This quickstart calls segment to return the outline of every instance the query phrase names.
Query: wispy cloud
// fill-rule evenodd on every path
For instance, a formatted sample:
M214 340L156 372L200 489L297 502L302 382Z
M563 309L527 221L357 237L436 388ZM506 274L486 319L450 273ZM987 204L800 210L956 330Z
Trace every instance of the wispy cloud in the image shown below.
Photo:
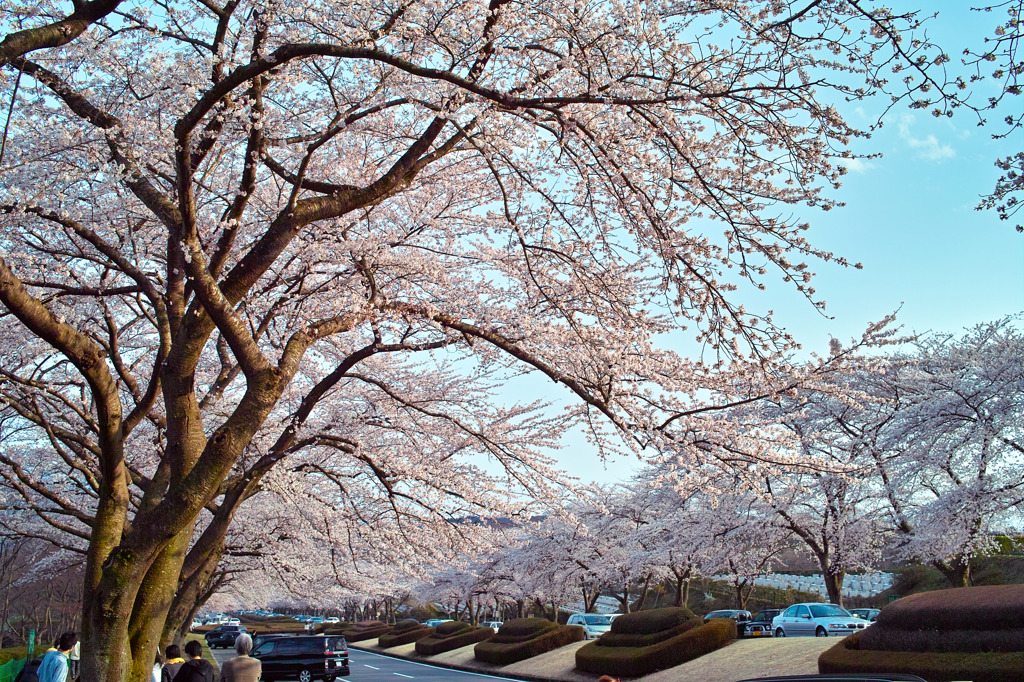
M858 158L842 159L839 164L846 168L848 172L857 173L865 173L870 169L874 168L874 164L868 161Z
M910 148L916 151L917 156L924 159L937 161L956 157L956 151L951 145L943 143L932 133L922 138L915 136L912 129L915 119L910 115L904 115L899 121L899 135Z

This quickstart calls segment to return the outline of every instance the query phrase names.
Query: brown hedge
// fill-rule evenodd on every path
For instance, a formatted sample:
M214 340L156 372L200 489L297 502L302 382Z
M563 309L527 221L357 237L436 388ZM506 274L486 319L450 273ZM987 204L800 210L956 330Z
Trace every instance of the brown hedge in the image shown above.
M672 638L692 629L703 625L703 619L695 615L694 617L669 629L649 634L629 634L610 632L603 634L599 639L601 646L616 647L643 647L650 646Z
M594 674L632 677L646 675L690 661L725 646L737 637L736 621L730 619L713 619L704 625L699 617L679 623L664 631L678 633L668 638L660 638L658 633L640 635L614 632L614 626L624 615L613 621L613 631L578 649L576 653L576 669ZM626 641L624 637L647 637L654 643L643 646L631 646L617 645L611 643ZM670 623L672 619L659 620L663 624Z
M1024 584L969 587L939 590L910 595L888 605L879 613L877 623L890 628L905 630L994 630L1019 628L1021 624L1021 615L1024 611Z
M348 642L357 642L380 637L380 636L388 633L390 629L386 624L380 621L373 620L369 621L362 621L347 629L344 634Z
M1024 630L1020 627L1002 630L937 629L907 630L888 627L877 623L865 629L860 641L860 648L864 650L953 653L1017 652L1024 651Z
M819 673L903 673L919 675L930 682L952 682L956 680L973 680L988 682L1024 682L1024 652L1000 653L924 653L918 652L865 650L860 647L860 640L870 627L842 640L819 656L818 665Z
M390 632L379 637L377 646L380 648L389 648L415 642L434 633L434 627L423 625L413 619L407 619L398 622Z
M416 652L421 655L431 656L474 644L491 639L496 632L490 627L473 627L468 624L457 622L458 628L452 627L447 628L442 633L442 627L454 624L444 623L438 626L434 634L423 638L416 641Z
M508 665L584 639L586 634L581 626L561 626L545 619L529 618L506 621L491 639L478 643L474 649L474 656L478 660L499 665Z
M610 632L617 634L637 634L641 635L652 634L669 630L677 626L685 624L697 616L686 607L668 607L635 612L620 616L612 622Z
M435 630L435 636L442 637L446 637L470 630L473 626L465 622L452 620L440 623Z

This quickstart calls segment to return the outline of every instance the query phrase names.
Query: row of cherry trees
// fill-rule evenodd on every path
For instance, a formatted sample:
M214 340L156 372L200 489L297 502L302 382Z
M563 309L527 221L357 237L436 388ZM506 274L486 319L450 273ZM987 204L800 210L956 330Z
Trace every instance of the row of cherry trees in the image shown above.
M834 207L851 140L867 135L836 108L846 101L888 97L942 113L953 110L967 81L926 37L920 16L857 0L640 0L624 2L358 0L278 3L256 0L83 0L0 4L0 98L5 116L0 142L0 421L3 523L83 557L83 677L100 682L144 681L156 653L210 594L260 568L301 590L311 570L355 591L379 565L420 569L433 552L447 553L476 535L462 520L476 514L513 516L558 498L559 476L544 453L565 429L583 424L599 443L682 458L690 472L725 456L715 449L733 430L727 408L746 385L767 396L788 385L795 342L765 311L746 307L741 287L784 285L821 308L810 274L817 264L847 261L815 245L801 210ZM545 378L575 402L554 418L538 404L509 405L499 394L504 382L526 372ZM706 353L688 360L658 346L672 332L693 336ZM771 465L775 454L748 447L743 458Z
M905 562L921 562L941 569L953 586L969 585L971 558L994 548L993 533L1022 530L1024 493L1024 333L1017 318L978 326L962 337L930 334L886 355L860 355L830 372L811 389L803 387L736 408L733 417L747 437L706 443L718 465L693 469L688 458L666 456L623 485L578 491L563 513L509 530L505 545L471 568L447 569L422 594L440 603L527 603L539 609L576 602L591 610L600 594L616 596L623 612L644 607L649 588L667 581L675 585L675 604L684 604L690 580L713 575L730 575L739 605L746 603L755 577L771 571L782 551L798 549L819 564L830 600L842 604L844 577L849 573ZM776 462L769 467L765 449L777 452ZM755 458L749 450L750 441L759 441Z

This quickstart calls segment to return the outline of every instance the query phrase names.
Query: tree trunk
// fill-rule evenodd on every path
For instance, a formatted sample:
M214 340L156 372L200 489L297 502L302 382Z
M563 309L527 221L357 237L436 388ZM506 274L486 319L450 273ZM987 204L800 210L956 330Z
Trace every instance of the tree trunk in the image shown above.
M970 557L962 555L947 561L934 561L933 565L945 576L951 587L965 587L970 586L971 576L971 562Z
M638 611L642 610L644 606L648 596L650 586L651 574L645 576L639 597L635 606L635 610Z
M829 602L843 606L843 598L842 589L845 576L845 572L840 571L829 573L824 573L824 581Z

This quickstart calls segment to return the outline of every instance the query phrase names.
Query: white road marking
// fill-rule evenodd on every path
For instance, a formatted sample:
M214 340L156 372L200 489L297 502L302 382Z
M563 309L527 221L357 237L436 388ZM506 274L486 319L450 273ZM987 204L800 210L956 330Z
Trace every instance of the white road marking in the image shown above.
M364 667L367 667L376 670L380 670L377 667L366 664L364 664Z
M401 673L393 672L393 674L399 676L407 678L413 679L413 676L410 675L406 675Z
M510 678L506 678L485 673L480 673L459 669L447 668L401 658L396 656L388 656L363 649L352 649L360 654L404 661L406 664L423 667L430 668L434 670L448 670L463 675L479 677L494 680L501 680L509 682L518 682Z

